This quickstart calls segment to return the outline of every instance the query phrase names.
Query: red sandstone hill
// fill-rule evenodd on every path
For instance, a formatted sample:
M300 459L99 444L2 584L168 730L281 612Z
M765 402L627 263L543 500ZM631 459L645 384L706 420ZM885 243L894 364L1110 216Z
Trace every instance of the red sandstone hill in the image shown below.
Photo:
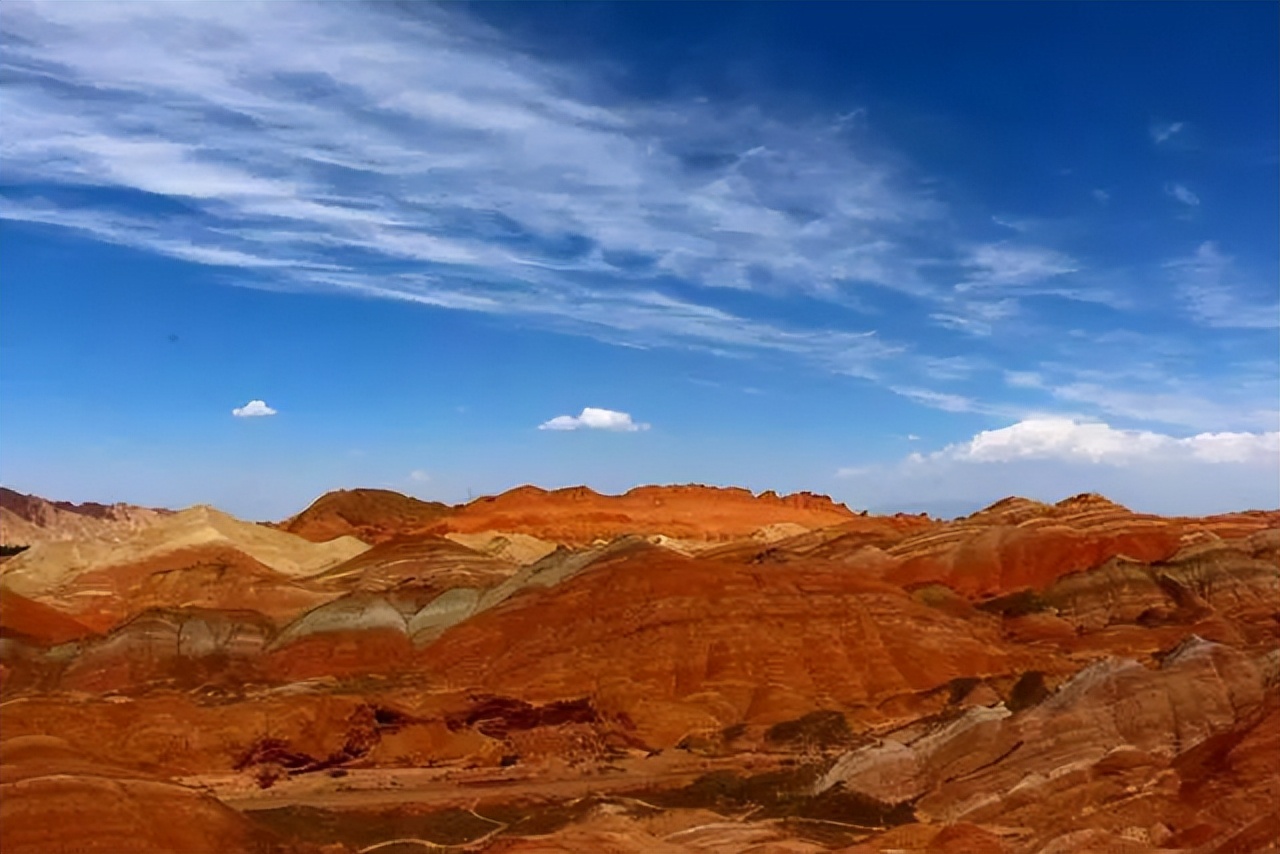
M98 568L77 575L57 591L59 605L71 611L81 622L104 631L150 609L188 607L255 611L281 623L335 596L331 593L320 592L304 582L274 570L245 553L225 544L199 545Z
M290 854L318 854L320 846L290 845L208 795L127 768L96 762L57 737L13 737L0 744L0 845L7 854L39 854L56 851L128 851L142 854L180 852L191 854L233 851Z
M745 489L690 485L636 487L621 495L604 495L582 486L549 491L525 485L496 496L478 499L460 508L431 527L432 533L469 533L489 530L520 533L569 545L584 545L629 534L660 535L676 538L714 541L748 537L765 526L788 523L816 529L852 519L856 514L825 496L804 492L783 496L770 491L756 495Z
M714 730L743 722L772 724L824 708L865 706L873 718L877 707L936 689L961 676L1015 676L1032 665L1035 657L1005 647L991 625L970 624L912 600L903 590L833 565L769 567L768 571L642 547L627 551L549 589L525 592L452 628L424 650L422 667L440 682L547 702L591 695L602 708L627 714L654 746L671 746L690 730ZM1050 656L1040 656L1040 667L1057 669Z
M885 549L898 563L885 577L908 588L940 583L963 595L981 598L1030 589L1042 589L1065 575L1100 567L1109 560L1120 557L1146 562L1166 561L1189 542L1226 537L1241 537L1267 528L1280 527L1280 512L1249 512L1201 518L1161 517L1137 513L1097 495L1083 494L1049 505L1020 498L1007 498L975 514L903 539Z
M274 526L314 542L322 542L347 534L370 544L382 543L403 534L415 532L452 513L454 508L444 503L423 501L388 490L374 489L335 490L324 494L299 514Z
M568 545L584 545L629 534L659 534L674 538L715 541L747 537L769 525L788 524L817 529L855 518L848 508L821 495L805 492L782 496L770 491L756 495L745 489L687 485L637 487L621 495L604 495L582 486L548 491L534 486L524 486L455 507L435 502L426 502L386 490L367 489L341 490L325 494L300 514L274 526L318 543L346 533L373 544L422 535L468 534L491 531L526 535Z
M0 638L7 638L45 645L54 645L86 637L93 634L93 630L69 615L4 588L0 586Z

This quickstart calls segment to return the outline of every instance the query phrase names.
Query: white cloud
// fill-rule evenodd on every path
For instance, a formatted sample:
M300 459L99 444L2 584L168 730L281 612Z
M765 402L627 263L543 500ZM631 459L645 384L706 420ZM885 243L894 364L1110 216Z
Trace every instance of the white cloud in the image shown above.
M858 493L861 506L916 507L968 505L971 509L1014 493L1046 501L1094 490L1142 511L1169 513L1210 513L1238 509L1276 507L1280 502L1280 432L1227 432L1177 436L1142 430L1119 429L1102 422L1048 416L1025 419L1005 427L986 431L932 453L913 453L896 463L847 467L837 472Z
M1280 455L1280 433L1204 433L1181 439L1150 431L1117 429L1101 422L1086 422L1065 418L1045 417L1024 420L1005 428L981 432L965 443L948 447L936 454L954 459L976 462L1003 462L1018 459L1054 459L1125 465L1144 459L1180 457L1208 462L1262 462Z
M1182 132L1186 128L1186 123L1181 121L1176 121L1172 122L1157 122L1152 124L1148 130L1154 142L1161 144L1166 142L1176 135Z
M1096 201L1100 204L1105 205L1109 203L1113 195L1107 190L1099 188L1096 188L1091 191L1091 194Z
M424 470L412 470L409 475L409 480L419 483L427 482L431 480L429 473Z
M586 407L579 416L563 415L551 419L539 426L539 430L568 431L582 429L590 429L620 432L635 432L649 429L650 424L634 422L630 414L623 412L600 408Z
M241 418L246 418L272 416L277 414L277 410L270 407L262 400L252 400L243 406L232 409L233 416Z
M1165 185L1165 191L1167 195L1181 203L1190 207L1194 207L1199 205L1201 200L1197 194L1181 183L1172 182Z

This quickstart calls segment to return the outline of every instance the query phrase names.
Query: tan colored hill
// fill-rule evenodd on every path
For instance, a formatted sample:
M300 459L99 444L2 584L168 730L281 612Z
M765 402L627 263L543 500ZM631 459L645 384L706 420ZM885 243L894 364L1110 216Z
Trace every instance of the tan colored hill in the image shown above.
M274 526L314 542L323 542L342 536L352 536L370 544L378 544L405 534L419 531L453 512L453 507L441 503L423 501L388 490L374 489L354 489L329 492L319 498L299 514Z
M447 539L479 552L522 566L534 563L553 552L559 547L557 543L540 539L521 533L494 531L484 531L475 533L451 533L444 535Z
M121 503L111 504L55 502L0 487L0 543L7 545L32 545L43 542L91 538L123 538L169 515L171 511L141 507Z
M0 566L0 585L27 596L50 596L64 585L87 572L149 560L171 552L200 547L222 545L239 551L279 573L295 577L314 575L367 550L368 546L352 537L342 537L326 543L313 543L292 534L243 521L210 507L197 506L168 516L121 539L103 537L39 543Z
M315 577L315 582L337 589L384 592L409 588L440 592L454 587L491 586L517 572L518 564L475 550L442 537L424 536L418 538L385 542L374 546Z

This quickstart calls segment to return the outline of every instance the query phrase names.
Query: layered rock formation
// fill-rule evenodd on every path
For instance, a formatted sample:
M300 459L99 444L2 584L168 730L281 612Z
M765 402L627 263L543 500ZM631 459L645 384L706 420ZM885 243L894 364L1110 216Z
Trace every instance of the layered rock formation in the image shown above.
M160 515L143 526L41 541L0 566L0 801L3 850L173 850L478 851L1033 852L1274 851L1280 753L1280 513L1258 511L1199 519L1144 516L1090 494L1051 504L1011 498L961 520L856 515L824 498L693 487L652 487L617 496L526 488L452 509L369 489L331 494L274 530L204 508ZM101 823L100 841L69 820L74 813Z
M39 736L12 738L0 743L0 848L12 854L45 854L52 851L124 851L159 854L239 851L246 852L318 852L319 846L288 843L211 797L133 770L92 761L60 739Z
M743 722L770 724L819 708L862 708L868 717L901 698L935 689L960 676L1014 676L1032 660L1004 647L990 627L975 626L913 601L903 590L832 567L785 567L763 571L747 566L693 559L641 546L545 590L530 591L469 617L423 651L423 669L450 684L546 701L594 695L604 707L628 714L655 746L670 746L694 728L715 730Z
M315 574L365 551L368 546L348 536L317 545L289 534L242 521L211 507L198 506L174 514L121 538L96 536L73 540L39 543L0 566L0 584L14 591L33 596L60 596L63 587L94 571L104 578L136 575L138 564L163 566L155 561L173 553L219 546L232 549L283 575L297 577Z

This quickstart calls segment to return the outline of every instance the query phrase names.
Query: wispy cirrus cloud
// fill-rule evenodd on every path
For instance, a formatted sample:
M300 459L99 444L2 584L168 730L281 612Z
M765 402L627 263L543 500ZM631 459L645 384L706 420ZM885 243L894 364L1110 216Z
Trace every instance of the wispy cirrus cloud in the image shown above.
M690 346L727 354L761 351L799 355L832 370L864 377L913 370L909 345L883 341L871 330L788 328L710 306L722 288L840 300L868 285L928 297L932 290L898 240L945 214L945 206L886 155L850 139L846 121L799 127L752 110L691 104L603 106L558 70L526 58L465 17L431 6L407 17L387 8L277 6L265 17L246 5L48 7L19 4L6 17L6 127L0 157L14 190L0 200L0 217L73 229L96 239L253 275L239 282L299 289L326 289L460 310L507 314L567 332L642 346ZM702 300L669 294L671 282L705 291Z
M957 290L974 290L986 288L1015 287L1034 284L1079 271L1079 266L1075 261L1061 252L1043 247L999 243L982 245L973 249L965 263L969 270L969 275L957 286Z
M1199 196L1184 184L1175 182L1171 182L1165 185L1165 193L1171 198L1188 207L1196 207L1200 205L1201 201Z
M1149 127L1149 133L1152 140L1158 145L1168 142L1186 129L1186 123L1182 121L1159 121L1152 123Z
M268 21L248 6L105 6L83 9L20 5L3 22L9 34L6 139L2 154L10 175L30 181L127 189L182 199L211 224L199 236L214 243L249 242L276 259L357 267L353 255L444 265L473 276L530 278L549 270L648 280L670 274L704 287L821 291L850 281L905 288L919 287L892 238L898 230L942 214L940 202L899 174L889 159L851 145L836 126L793 127L752 111L683 104L658 107L599 107L545 65L524 59L458 15L431 7L409 18L374 9L278 7ZM155 237L144 228L116 230L149 249ZM6 215L24 216L16 203Z
M1017 210L999 218L1013 240L990 242L991 214L969 215L943 196L942 184L875 140L866 111L780 117L751 104L693 100L634 101L605 90L595 74L538 60L454 7L326 4L28 4L14 0L0 18L3 53L0 219L68 229L95 239L227 271L238 285L335 292L508 317L515 322L632 347L676 347L737 358L780 357L872 382L925 406L956 412L1010 412L976 381L1000 376L995 363L966 359L972 350L1053 326L1037 299L1128 308L1089 281L1085 255L1037 243ZM821 305L809 314L771 309L785 299ZM892 310L865 308L887 293Z
M1200 244L1192 255L1172 260L1165 265L1174 281L1179 296L1194 319L1204 326L1220 328L1255 329L1272 329L1280 327L1280 302L1266 300L1263 294L1275 297L1274 282L1269 288L1249 279L1237 266L1234 258L1223 253L1217 243L1208 241Z
M1201 335L1176 333L1165 329L1147 332L1119 329L1099 333L1075 329L1062 333L1053 354L1038 360L1029 360L1020 366L1005 365L1003 382L1017 398L1037 400L1026 409L1042 413L1056 411L1074 415L1085 413L1100 419L1211 432L1273 430L1280 422L1275 390L1280 381L1280 367L1274 360L1242 358L1208 365L1203 354ZM1256 332L1241 332L1251 338L1260 338Z

